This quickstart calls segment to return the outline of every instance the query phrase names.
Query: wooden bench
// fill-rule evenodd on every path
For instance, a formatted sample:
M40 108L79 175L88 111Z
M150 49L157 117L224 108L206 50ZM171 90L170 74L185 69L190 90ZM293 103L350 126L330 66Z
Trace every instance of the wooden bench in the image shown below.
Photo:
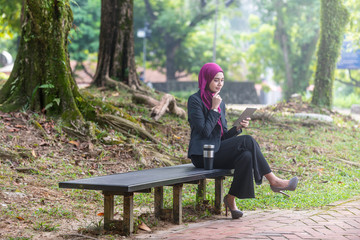
M225 177L233 175L233 170L229 169L221 169L205 170L201 168L196 168L191 164L184 164L175 166L159 168L123 173L62 182L58 183L60 188L86 189L91 190L102 190L104 197L104 225L105 229L109 229L112 224L119 224L119 220L114 220L114 195L122 195L124 199L123 204L123 220L122 222L123 232L128 235L133 232L133 206L134 208L133 199L134 193L139 192L151 193L151 189L154 188L154 207L155 215L158 219L169 214L169 209L163 209L163 186L173 186L173 208L171 211L174 224L182 224L182 190L183 184L198 184L197 195L197 203L205 200L206 192L206 179L215 179L215 210L217 214L221 214L221 206L223 202L223 181Z

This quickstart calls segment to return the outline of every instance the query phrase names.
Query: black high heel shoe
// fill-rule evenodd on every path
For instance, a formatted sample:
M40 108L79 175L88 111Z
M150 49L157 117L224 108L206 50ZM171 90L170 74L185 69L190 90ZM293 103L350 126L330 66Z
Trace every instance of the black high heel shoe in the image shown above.
M280 193L289 197L290 197L289 195L282 191L288 190L289 191L294 191L296 189L298 182L298 178L296 177L292 177L294 178L290 179L289 184L285 187L277 187L270 185L270 187L273 192Z
M239 210L231 210L229 206L229 204L227 200L227 196L228 196L227 194L224 198L224 203L226 211L226 215L227 217L228 207L231 213L231 215L233 219L237 219L243 216L243 212Z

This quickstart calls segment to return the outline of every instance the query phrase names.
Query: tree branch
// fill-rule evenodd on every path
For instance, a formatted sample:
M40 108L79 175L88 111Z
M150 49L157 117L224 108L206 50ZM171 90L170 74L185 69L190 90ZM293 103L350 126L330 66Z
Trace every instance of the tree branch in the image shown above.
M150 16L152 22L156 21L157 18L154 14L153 8L152 7L149 1L150 0L144 0L144 1L146 8L147 11Z
M347 82L337 78L335 80L348 86L356 87L360 87L360 83L359 81Z
M357 79L352 78L351 73L351 69L348 69L350 80L351 78L351 83L352 81L354 85L352 86L360 87L360 81L356 80Z
M355 79L351 76L351 69L348 69L349 75L351 81L350 82L344 81L340 79L336 78L335 80L339 81L341 83L346 84L344 85L355 87L359 87L360 89L360 81Z

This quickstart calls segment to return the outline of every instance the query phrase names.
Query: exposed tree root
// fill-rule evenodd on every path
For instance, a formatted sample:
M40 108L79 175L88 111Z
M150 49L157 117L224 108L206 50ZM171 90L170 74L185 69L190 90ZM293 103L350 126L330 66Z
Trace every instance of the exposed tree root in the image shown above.
M81 122L74 122L72 121L70 122L71 126L62 126L62 128L64 131L65 132L71 136L76 137L81 140L84 141L90 141L96 139L95 134L95 130L96 128L94 123L92 122L85 122L85 124Z
M162 98L160 102L157 100L149 96L147 96L140 94L134 93L133 96L133 101L137 102L138 103L143 103L151 107L152 107L151 116L155 121L158 121L165 113L166 112L170 112L182 118L186 118L186 112L181 108L179 108L176 104L176 102L175 97L169 94L165 94Z
M119 81L117 81L113 79L108 76L105 76L106 81L106 85L109 86L113 86L118 87L122 89L125 89L132 93L142 92L145 93L147 92L144 88L140 87L137 90L135 87L131 87L126 84Z
M98 121L103 123L122 133L127 136L131 135L138 134L143 138L148 139L157 144L159 144L165 147L168 147L153 137L150 133L140 126L130 121L123 118L112 115L106 114L105 114L103 115L98 116Z

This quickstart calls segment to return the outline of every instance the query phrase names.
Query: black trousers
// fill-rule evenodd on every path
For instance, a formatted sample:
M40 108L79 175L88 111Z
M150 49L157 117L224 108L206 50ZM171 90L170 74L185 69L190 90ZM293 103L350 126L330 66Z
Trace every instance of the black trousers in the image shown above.
M231 138L222 141L218 152L215 153L214 160L214 168L225 169L234 169L234 174L233 181L230 188L229 193L230 194L242 199L245 198L255 198L254 185L254 179L256 184L261 185L263 176L271 172L271 170L266 160L261 152L259 145L254 139L254 138L248 135L241 135ZM190 157L195 167L203 168L203 155L194 155Z

